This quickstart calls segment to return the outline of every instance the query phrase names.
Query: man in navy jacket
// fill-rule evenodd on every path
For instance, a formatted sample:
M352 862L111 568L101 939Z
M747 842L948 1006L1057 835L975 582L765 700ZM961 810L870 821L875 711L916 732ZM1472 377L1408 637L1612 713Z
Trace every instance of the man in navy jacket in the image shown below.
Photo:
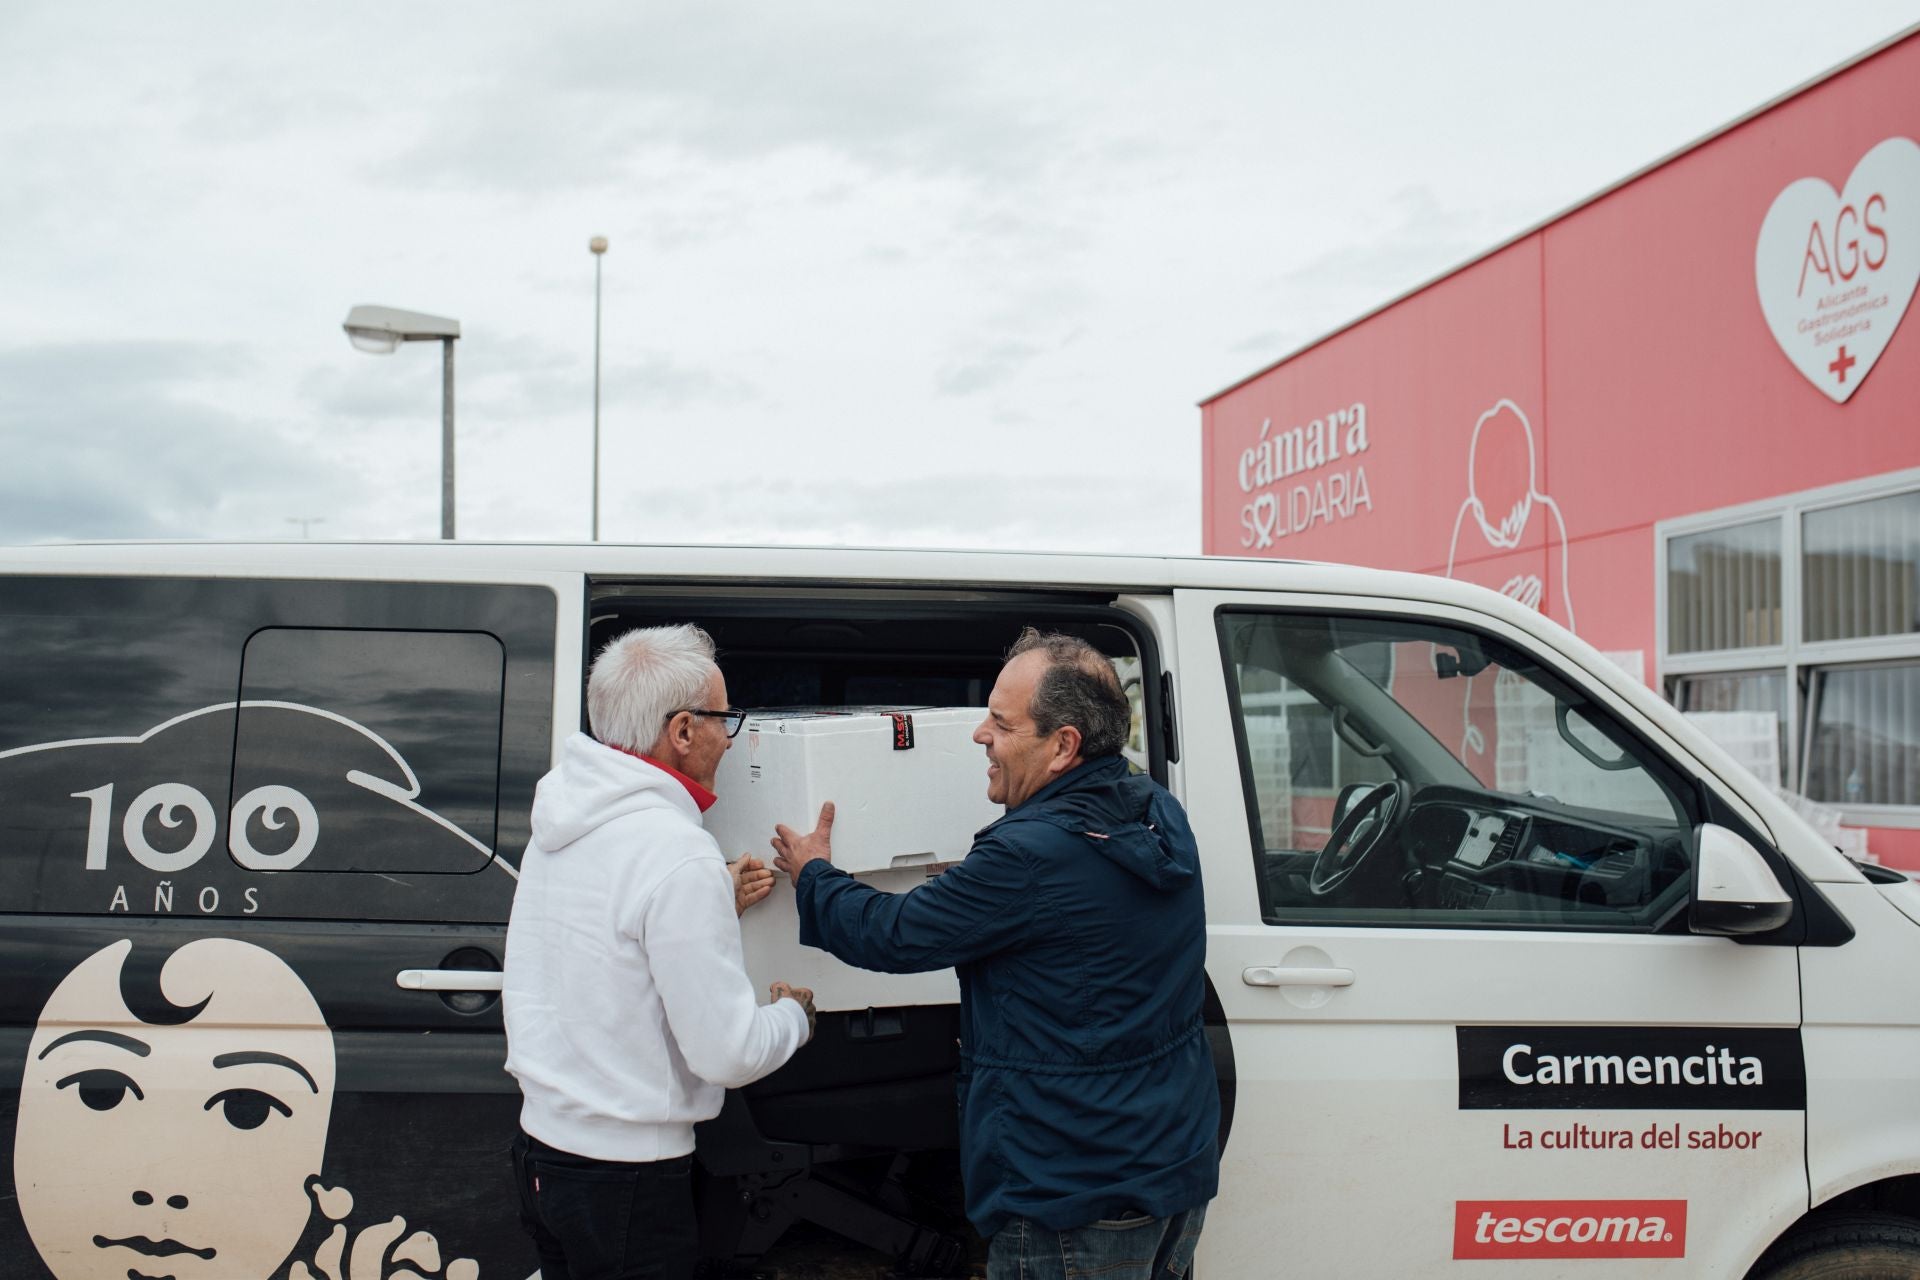
M1184 1275L1217 1182L1218 1091L1203 1023L1205 920L1195 840L1178 801L1148 777L1133 775L1121 754L1131 709L1110 661L1084 640L1027 629L1010 653L975 739L987 749L989 799L1007 805L1007 814L979 832L965 860L910 892L888 895L830 866L831 804L810 835L778 827L775 864L795 882L801 940L862 968L901 973L956 967L960 983L963 1037L958 1087L968 1217L991 1242L988 1275L1042 1278L1091 1268L1108 1280Z

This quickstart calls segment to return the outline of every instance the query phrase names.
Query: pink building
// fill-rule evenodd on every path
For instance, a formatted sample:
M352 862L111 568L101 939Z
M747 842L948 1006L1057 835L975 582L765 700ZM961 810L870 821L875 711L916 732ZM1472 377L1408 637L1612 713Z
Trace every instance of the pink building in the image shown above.
M1451 575L1507 592L1542 609L1690 710L1766 711L1776 715L1782 782L1868 830L1869 849L1890 865L1920 869L1920 323L1901 325L1920 273L1920 27L1916 28L1202 402L1204 549L1207 553L1343 561Z

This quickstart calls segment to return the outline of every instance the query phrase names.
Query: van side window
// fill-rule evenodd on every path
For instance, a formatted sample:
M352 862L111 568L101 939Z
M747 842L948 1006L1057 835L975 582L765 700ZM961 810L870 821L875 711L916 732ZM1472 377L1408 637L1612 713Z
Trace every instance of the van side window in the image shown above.
M505 654L498 637L478 632L281 628L262 629L249 637L243 654L233 766L234 819L229 849L237 861L287 869L397 873L463 873L485 865L496 843ZM355 788L429 810L466 840L395 839L378 806L353 803ZM301 830L323 810L331 815L325 856L291 857L316 834ZM432 761L432 786L425 790L410 761ZM333 804L308 793L315 787L341 793Z
M1653 931L1677 924L1685 904L1695 824L1690 790L1667 764L1576 687L1513 646L1465 629L1410 619L1228 611L1219 617L1265 918L1270 923L1299 922Z

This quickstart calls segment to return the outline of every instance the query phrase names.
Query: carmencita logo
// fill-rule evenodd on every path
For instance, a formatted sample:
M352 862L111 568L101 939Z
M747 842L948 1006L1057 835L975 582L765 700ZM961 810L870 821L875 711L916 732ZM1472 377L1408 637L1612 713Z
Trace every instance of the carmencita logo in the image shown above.
M1758 1056L1744 1055L1737 1057L1728 1048L1707 1044L1702 1052L1690 1055L1670 1054L1538 1054L1532 1044L1518 1043L1509 1046L1501 1058L1502 1072L1509 1082L1518 1086L1573 1084L1610 1084L1711 1086L1716 1085L1760 1086L1764 1084L1764 1064Z
M1729 1027L1458 1027L1459 1106L1463 1109L1571 1109L1804 1110L1806 1097L1803 1047L1797 1029Z

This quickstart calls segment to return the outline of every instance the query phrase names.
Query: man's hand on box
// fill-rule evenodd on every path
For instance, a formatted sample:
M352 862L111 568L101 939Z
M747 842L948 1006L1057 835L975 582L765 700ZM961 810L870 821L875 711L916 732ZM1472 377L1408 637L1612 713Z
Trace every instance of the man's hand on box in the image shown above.
M830 835L834 819L835 805L829 800L822 806L816 828L810 833L802 836L783 824L777 824L771 843L776 853L773 865L795 882L807 863L816 860L831 861Z
M767 897L773 888L774 873L759 860L749 855L743 855L727 865L734 887L736 915L744 915L747 909Z
M806 1015L808 1024L808 1040L812 1038L815 1029L816 1015L813 992L809 988L791 986L784 982L777 981L771 984L770 990L773 1000L792 999L801 1005Z

